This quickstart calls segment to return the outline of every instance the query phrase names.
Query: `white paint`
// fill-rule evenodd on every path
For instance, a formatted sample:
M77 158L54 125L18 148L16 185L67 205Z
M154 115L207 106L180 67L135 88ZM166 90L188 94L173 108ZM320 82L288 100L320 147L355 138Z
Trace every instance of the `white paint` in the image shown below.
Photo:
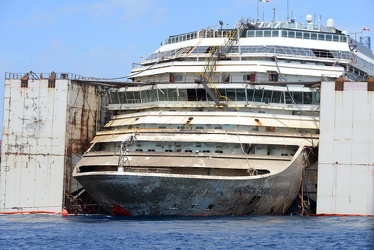
M374 126L374 93L367 91L367 82L344 82L344 91L335 91L335 84L332 82L323 82L321 92L320 137L318 178L317 203L317 214L347 214L374 215L374 133L372 129Z
M94 136L96 122L91 115L87 120L83 114L84 107L89 106L90 112L96 112L98 108L98 96L95 92L95 87L88 87L86 98L82 98L82 90L80 85L66 79L56 79L55 88L48 88L48 79L28 80L28 87L21 87L21 79L5 80L2 154L0 188L0 213L35 212L45 212L58 213L62 211L65 197L65 190L72 190L72 186L80 186L64 179L65 172L69 179L74 161L71 152L66 150L74 145L76 149L82 146L79 143L82 132L82 127L89 127L91 134L83 134L88 140ZM72 152L78 155L82 154L85 149L80 152ZM75 115L74 122L71 121Z

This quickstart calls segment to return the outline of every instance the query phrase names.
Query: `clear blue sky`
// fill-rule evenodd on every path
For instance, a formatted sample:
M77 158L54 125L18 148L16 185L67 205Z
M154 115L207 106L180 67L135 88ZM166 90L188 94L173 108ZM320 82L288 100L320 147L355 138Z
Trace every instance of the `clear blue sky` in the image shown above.
M31 70L38 73L59 72L67 72L87 76L110 78L126 76L131 72L131 63L138 62L142 56L148 56L159 47L160 43L169 36L188 32L215 25L221 20L232 28L237 20L243 17L256 17L258 0L0 0L0 77L1 81L0 90L0 118L3 113L3 85L6 72L23 73ZM373 37L374 33L374 0L363 0L359 1L345 0L289 0L289 10L298 21L304 21L307 14L321 18L323 26L328 18L335 19L335 25L338 29L350 32L359 32L366 27L373 30L363 34ZM262 4L264 8L264 16L266 20L271 20L273 16L273 8L276 8L276 20L287 20L287 0L271 0L267 3L260 4L259 16L262 20ZM374 47L374 37L371 46Z

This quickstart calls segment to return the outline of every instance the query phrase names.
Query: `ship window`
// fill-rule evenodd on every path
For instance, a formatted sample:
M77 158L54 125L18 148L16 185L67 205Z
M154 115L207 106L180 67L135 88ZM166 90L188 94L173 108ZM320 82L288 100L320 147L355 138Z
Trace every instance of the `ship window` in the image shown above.
M278 91L274 91L273 94L272 101L270 102L275 103L284 103L284 92Z
M198 204L193 204L189 210L196 210L196 208Z
M325 34L320 34L322 33L318 34L318 40L325 40Z
M293 92L293 98L296 104L300 104L304 103L302 101L302 92Z
M222 81L225 82L230 82L230 74L228 73L223 73L222 76Z
M319 92L310 93L312 94L312 104L320 104L320 94Z
M199 127L201 126L197 127L195 128L197 129L203 129L203 127Z
M221 150L216 150L215 153L223 153L223 151Z
M285 96L286 100L287 105L288 104L292 104L293 92L287 92Z
M277 30L273 30L272 33L273 38L274 37L278 37L279 35L279 31Z
M210 153L210 150L204 150L201 152L206 153Z
M253 97L254 99L254 89L247 89L247 98L249 102L250 102L254 101Z
M175 81L178 82L182 82L183 80L183 75L179 74L177 75L175 75Z
M218 127L214 127L214 129L222 129L222 127L220 126L216 126Z
M255 35L254 34L254 30L248 30L247 33L247 37L254 37Z
M286 30L282 30L282 37L287 37L287 33L288 33Z
M179 89L177 93L179 94L178 97L178 101L186 101L188 100L187 95L187 90L185 89L181 89L180 91Z
M155 152L155 149L148 149L149 152Z
M207 100L206 93L205 89L197 89L197 99L200 101L205 101Z
M306 39L310 39L311 38L310 35L312 35L308 32L303 32L303 38Z
M271 30L265 30L264 33L264 37L271 37Z
M120 92L118 93L119 99L119 103L127 103L126 97L126 93L124 92Z
M338 42L339 42L339 35L333 35L333 41Z
M291 38L295 38L295 31L288 31L288 37Z
M172 152L174 151L170 149L166 149L165 152Z
M183 152L192 152L192 150L188 149Z
M177 90L175 89L168 89L168 101L177 101Z
M258 37L263 37L263 30L256 30L255 32L255 36Z
M159 129L166 129L166 126L159 126Z
M311 93L309 92L304 92L303 95L303 103L306 104L311 104L312 102Z
M194 89L187 89L187 95L188 101L196 101L197 99L196 94L196 90Z
M311 39L313 40L317 40L317 34L315 33L311 33Z
M149 94L147 90L145 91L141 91L140 94L142 100L140 101L143 103L149 102Z
M296 33L296 38L302 38L302 32L298 31Z
M272 91L270 90L265 90L264 93L262 101L263 103L264 101L267 105L271 100L272 96Z
M269 74L269 81L272 82L278 82L278 74Z
M143 151L143 149L135 149L135 151Z
M124 92L126 96L126 99L127 103L140 103L140 93L138 92L131 91L127 92Z
M195 49L194 49L192 53L205 53L206 49L207 51L208 46L199 46Z
M236 101L236 94L235 89L226 89L226 91L227 95L226 96L230 99L228 100L235 101Z
M110 103L115 104L121 103L119 101L118 91L117 93L117 91L113 91L111 92L110 93Z
M246 81L255 82L256 78L256 74L254 73L250 74L247 74L243 75L243 81Z
M334 57L330 51L326 50L320 50L312 49L312 50L315 55L315 56L319 57L330 58L334 58Z
M159 99L159 101L165 101L169 100L167 98L167 89L159 89L158 93Z
M261 102L263 95L263 91L265 90L261 89L255 89L254 97L254 101L257 102Z
M326 41L332 41L332 35L330 34L326 34Z
M236 98L237 101L245 101L245 90L243 89L237 89L236 92L237 97Z
M153 89L148 91L149 93L149 100L150 102L154 102L157 101L157 89Z

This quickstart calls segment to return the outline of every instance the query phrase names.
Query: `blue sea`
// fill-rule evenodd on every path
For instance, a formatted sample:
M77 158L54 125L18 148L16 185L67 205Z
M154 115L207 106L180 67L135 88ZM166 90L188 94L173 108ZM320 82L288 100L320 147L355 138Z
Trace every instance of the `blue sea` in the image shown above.
M123 218L103 216L75 216L71 215L64 217L57 215L1 215L0 220L0 249L374 249L374 217L350 217L278 216L213 217L195 218L176 217L156 218Z

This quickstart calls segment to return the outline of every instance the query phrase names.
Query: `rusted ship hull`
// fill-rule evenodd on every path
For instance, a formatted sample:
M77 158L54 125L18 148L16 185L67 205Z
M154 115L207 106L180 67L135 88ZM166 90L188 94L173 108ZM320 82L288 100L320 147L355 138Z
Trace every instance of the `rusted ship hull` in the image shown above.
M209 216L232 215L269 215L284 214L290 206L298 193L305 161L303 152L299 150L286 169L276 174L271 174L252 176L242 176L238 177L226 176L182 175L175 174L120 172L100 172L76 173L75 177L85 188L88 193L97 201L101 203L101 205L108 214L132 216Z

